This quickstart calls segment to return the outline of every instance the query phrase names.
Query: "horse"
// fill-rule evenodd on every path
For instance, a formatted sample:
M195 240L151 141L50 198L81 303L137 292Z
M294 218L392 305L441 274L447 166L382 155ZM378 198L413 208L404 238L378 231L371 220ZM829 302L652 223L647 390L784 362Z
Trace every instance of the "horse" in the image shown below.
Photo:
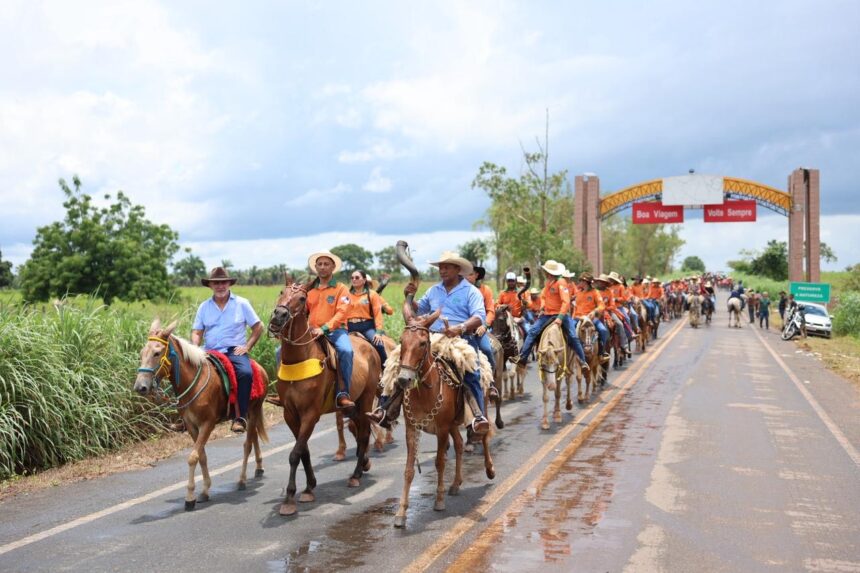
M571 378L574 372L576 355L568 346L562 331L562 327L553 322L547 326L541 334L537 349L537 362L539 370L539 374L543 389L543 398L544 410L541 422L541 427L544 431L549 429L548 412L549 392L555 392L555 403L553 413L553 422L562 423L562 417L560 409L561 391L561 378L565 378L567 385L567 391L566 410L572 410L571 389L572 382Z
M288 516L296 514L296 474L300 460L306 473L306 488L297 499L300 504L316 501L312 490L316 487L316 480L311 461L308 442L321 415L335 411L334 397L336 381L339 375L335 362L335 351L325 338L317 339L312 335L308 319L307 294L314 284L313 280L305 284L292 283L288 277L271 315L268 329L270 334L281 339L281 370L294 369L304 372L293 374L297 379L284 379L279 372L277 387L285 421L294 435L296 442L289 456L290 475L285 498L279 509L279 515ZM368 455L370 423L361 413L370 411L376 394L381 368L378 352L363 336L355 334L350 337L353 348L353 368L350 396L356 404L356 414L348 425L357 442L356 466L347 483L348 487L359 487L362 474L370 469L371 464Z
M688 298L689 308L689 313L690 325L694 328L698 328L700 322L702 305L702 297L697 294L690 294Z
M421 431L437 436L437 448L435 464L437 473L437 484L434 510L442 512L445 508L444 475L449 438L453 441L455 453L455 476L447 495L458 495L462 481L462 463L464 444L460 429L464 422L465 395L468 391L442 359L433 356L429 328L441 314L441 308L428 316L413 317L409 295L404 306L405 326L401 337L400 360L397 375L397 384L403 391L403 408L406 421L405 425L407 452L403 489L393 525L398 528L405 527L406 517ZM489 479L494 479L495 471L489 445L489 432L481 437L483 448L486 474Z
M505 373L505 362L503 346L496 336L488 331L485 335L489 337L494 356L495 367L493 374L493 385L496 390L496 397L493 401L496 412L494 423L498 429L503 429L505 424L501 416L501 408L503 399L501 389Z
M601 374L602 367L598 351L598 335L597 330L594 324L587 316L578 321L577 328L577 334L582 344L587 363L589 367L589 371L584 371L578 361L576 371L578 394L578 402L581 404L589 401L592 393L598 380L603 381ZM583 387L582 382L585 377L585 392L583 392Z
M647 318L647 310L645 306L639 298L634 298L632 312L637 313L639 325L639 335L636 337L637 349L640 353L644 353L647 349L647 345L651 335L651 326Z
M735 322L734 327L741 328L741 298L733 297L728 300L729 321L728 325L731 329L732 325L732 319L734 316Z
M208 502L211 483L205 446L216 424L228 418L229 398L212 358L202 349L179 337L173 333L177 325L175 321L162 330L160 320L156 318L150 326L147 342L141 350L141 360L134 386L134 390L141 394L160 391L159 381L165 378L169 380L176 395L177 408L188 432L195 442L187 461L189 469L185 500L185 511L194 510L197 501ZM253 447L256 463L255 478L260 478L264 474L260 444L260 440L268 442L262 409L265 396L250 400L247 430L243 447L243 461L238 483L238 490L245 490L247 479L247 466L250 453ZM195 471L199 462L203 478L203 489L195 498ZM268 388L268 376L263 368L259 368L264 384Z
M523 394L523 373L508 361L519 355L523 344L523 336L511 313L508 305L499 305L496 309L496 313L492 328L493 332L501 344L504 352L505 371L503 375L502 386L499 390L504 400L513 399L517 393Z

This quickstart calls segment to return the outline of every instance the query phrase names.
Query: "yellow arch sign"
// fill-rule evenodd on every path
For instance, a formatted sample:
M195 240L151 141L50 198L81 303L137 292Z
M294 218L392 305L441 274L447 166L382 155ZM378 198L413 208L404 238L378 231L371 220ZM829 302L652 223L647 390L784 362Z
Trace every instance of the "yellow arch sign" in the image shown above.
M759 204L776 212L787 216L791 210L792 204L791 196L785 192L763 184L743 179L724 177L723 181L724 197L729 198L743 198L754 199ZM658 198L662 195L663 179L657 179L634 185L602 197L599 204L600 218L604 219L622 210L637 201Z

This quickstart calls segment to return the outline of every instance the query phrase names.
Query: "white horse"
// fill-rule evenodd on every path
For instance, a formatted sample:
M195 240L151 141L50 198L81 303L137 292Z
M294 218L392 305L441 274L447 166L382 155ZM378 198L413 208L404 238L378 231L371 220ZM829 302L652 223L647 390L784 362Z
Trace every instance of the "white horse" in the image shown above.
M729 321L729 327L733 327L732 321L733 316L734 318L734 327L741 328L741 318L740 316L742 303L740 298L736 297L728 299Z
M537 352L537 362L543 389L543 395L544 411L541 423L541 429L549 430L548 411L549 393L553 392L555 396L555 404L553 414L553 422L562 423L562 416L560 408L561 394L561 378L567 382L566 410L571 410L573 406L571 396L572 377L576 369L574 361L576 357L575 353L568 347L561 327L553 323L545 328L541 335Z

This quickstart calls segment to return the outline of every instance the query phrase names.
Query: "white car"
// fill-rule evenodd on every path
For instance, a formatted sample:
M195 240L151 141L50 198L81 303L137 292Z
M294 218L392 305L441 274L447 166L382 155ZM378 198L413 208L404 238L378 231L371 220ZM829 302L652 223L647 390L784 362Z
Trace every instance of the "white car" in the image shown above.
M831 318L825 306L819 304L799 301L805 307L805 318L807 334L815 334L830 338L832 333L832 323Z

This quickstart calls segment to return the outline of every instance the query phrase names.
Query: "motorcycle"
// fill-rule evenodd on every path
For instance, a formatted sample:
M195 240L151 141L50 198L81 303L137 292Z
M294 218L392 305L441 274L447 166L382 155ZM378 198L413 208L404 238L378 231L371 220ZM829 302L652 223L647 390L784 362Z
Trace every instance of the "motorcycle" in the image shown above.
M802 306L798 306L797 308L791 310L787 318L782 331L782 339L788 341L796 336L805 332L805 319Z

